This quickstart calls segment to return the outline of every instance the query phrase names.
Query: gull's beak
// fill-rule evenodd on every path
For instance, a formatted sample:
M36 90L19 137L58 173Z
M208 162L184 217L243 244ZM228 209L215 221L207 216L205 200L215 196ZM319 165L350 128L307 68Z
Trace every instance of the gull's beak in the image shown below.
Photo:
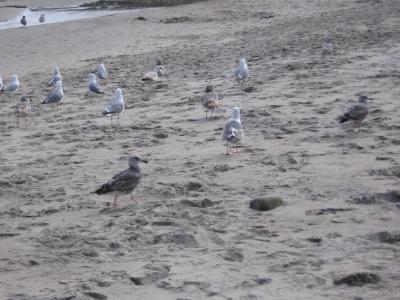
M148 161L144 159L141 159L140 157L140 161L146 163L148 163Z

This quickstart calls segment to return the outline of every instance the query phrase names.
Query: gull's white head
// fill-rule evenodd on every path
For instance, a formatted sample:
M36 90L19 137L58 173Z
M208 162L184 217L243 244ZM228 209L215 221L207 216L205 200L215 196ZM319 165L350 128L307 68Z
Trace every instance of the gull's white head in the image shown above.
M241 60L240 58L240 66L244 66L242 67L247 66L246 61L243 57Z
M105 71L105 67L104 64L100 64L99 66L99 70Z
M122 92L121 88L117 88L115 91L115 95L116 99L121 99L122 101Z
M56 67L54 71L55 76L56 74L60 74L59 67Z
M232 112L231 119L234 120L241 122L240 121L240 108L238 107L234 107L232 110Z
M12 82L18 82L19 80L18 79L18 75L12 75L11 78Z
M92 73L90 73L89 76L89 82L95 82L96 80L96 75Z
M358 101L361 103L365 103L366 104L369 98L367 96L363 95L361 97L360 95Z

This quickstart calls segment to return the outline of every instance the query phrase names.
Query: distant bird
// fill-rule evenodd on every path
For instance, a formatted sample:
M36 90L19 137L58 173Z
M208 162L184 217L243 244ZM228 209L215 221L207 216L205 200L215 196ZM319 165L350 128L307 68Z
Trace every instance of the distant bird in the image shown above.
M44 23L45 21L45 14L41 14L39 20L40 23Z
M366 96L359 96L358 103L353 104L349 106L343 116L341 116L339 122L342 123L352 120L356 125L358 122L358 127L360 128L362 119L365 119L369 112L368 103L368 99L370 99Z
M108 74L106 69L104 65L105 64L100 64L97 71L97 75L100 79L104 80L108 80Z
M20 102L17 104L16 109L17 127L19 127L19 119L22 118L26 118L30 115L32 110L31 103L31 99L27 99L29 98L25 96L22 96Z
M235 74L235 79L238 81L242 81L247 78L248 78L249 74L249 70L245 59L243 58L241 59L240 60L239 67L236 69Z
M322 49L322 55L329 55L333 54L334 47L333 49L333 43L332 39L326 39L323 44Z
M56 82L61 81L62 83L62 77L58 67L57 66L54 70L54 71L48 83L48 86L54 86Z
M161 77L165 75L166 70L161 61L159 60L157 60L156 64L153 69L155 71L156 71L158 76Z
M135 155L128 158L128 164L129 168L123 171L116 174L109 180L94 192L99 195L104 194L111 192L115 192L113 207L117 206L116 200L117 202L118 193L130 194L131 199L133 200L132 193L139 184L141 179L142 174L141 173L140 162L148 163L149 162Z
M119 88L117 88L114 96L110 101L108 105L105 107L105 111L101 115L107 116L111 116L111 127L112 125L112 119L115 114L118 116L118 126L119 124L119 114L124 111L125 105L122 94L122 90Z
M11 82L7 83L2 87L1 92L14 92L18 91L19 87L20 87L20 83L17 75L12 75L11 78Z
M1 75L0 77L0 92L1 92L4 86L2 80Z
M88 75L90 76L89 77L88 90L90 95L95 94L105 94L102 90L100 86L96 81L96 75L92 73Z
M28 25L27 24L27 21L25 16L24 15L20 21L20 23L24 26Z
M202 104L205 108L206 115L206 119L207 121L207 116L208 110L211 110L211 117L212 119L214 108L215 110L218 106L219 98L217 94L213 93L213 86L209 85L207 85L206 88L206 90L204 94L201 98L202 102Z
M47 96L41 104L51 104L51 105L53 109L53 105L56 105L57 109L60 101L63 99L64 95L62 85L62 81L56 81L55 85L53 89Z
M143 81L157 81L159 79L158 72L156 68L152 69L154 70L148 72L143 75L142 80Z
M231 118L226 124L223 131L223 139L227 141L227 151L226 155L231 154L229 151L229 143L236 143L240 141L243 137L244 136L244 132L242 124L240 118L240 111L239 107L235 107L232 109L232 113ZM239 151L235 151L233 152L237 152Z

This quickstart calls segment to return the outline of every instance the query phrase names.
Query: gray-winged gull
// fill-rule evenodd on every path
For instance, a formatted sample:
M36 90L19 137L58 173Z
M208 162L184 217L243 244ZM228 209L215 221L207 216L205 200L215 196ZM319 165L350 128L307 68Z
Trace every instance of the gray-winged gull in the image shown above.
M49 86L54 86L57 81L61 81L62 83L62 77L58 67L57 66L54 70L54 71L48 83Z
M359 128L363 119L365 119L369 112L368 103L368 99L370 99L366 96L359 96L358 103L353 104L349 106L343 116L340 117L340 123L343 123L350 120L354 121L356 125L358 122Z
M20 23L24 26L28 25L27 24L27 21L25 16L24 15L20 21Z
M52 108L54 104L56 104L58 108L58 103L62 100L64 95L62 87L62 82L60 81L56 81L53 89L47 96L41 104L51 104Z
M207 116L208 110L211 110L211 117L212 119L214 109L218 107L218 104L219 98L217 94L213 93L213 87L212 85L208 85L207 87L206 85L206 90L204 94L201 98L202 103L203 107L205 107L206 116L206 120L207 120Z
M90 76L89 77L88 90L90 95L95 94L105 94L102 90L100 86L96 81L96 75L92 73L88 75Z
M31 99L25 96L22 96L19 103L17 104L16 109L17 127L19 127L19 119L22 118L26 118L30 115L32 110L31 103Z
M129 168L123 171L116 174L109 180L94 192L99 195L108 193L115 192L115 195L113 205L115 208L117 205L116 203L117 199L118 193L130 194L132 201L133 199L132 193L139 184L141 179L142 174L141 173L140 162L148 163L147 161L135 155L128 158L128 164Z
M20 83L17 75L12 75L11 77L11 81L2 87L1 92L14 92L18 91L19 87L20 87Z
M240 108L235 106L232 110L231 118L230 119L226 124L223 131L223 139L227 141L227 153L225 154L231 154L229 151L229 143L236 143L240 141L243 137L244 136L244 132L242 124L240 118Z
M334 49L333 47L333 43L332 39L326 39L323 44L322 49L322 55L330 55L332 54Z
M157 60L156 64L153 69L155 71L156 71L158 76L161 77L165 75L166 70L161 61L159 60Z
M119 124L119 114L124 111L125 105L122 94L122 90L118 87L115 91L115 94L106 107L102 114L102 115L107 116L111 116L111 127L112 125L112 121L113 115L117 114L118 118L118 126Z
M104 65L104 64L101 63L98 68L97 73L98 77L103 80L108 80L108 74L106 69Z
M45 21L45 14L41 14L39 20L40 23L44 23Z
M235 74L235 78L237 81L241 81L245 79L249 76L249 70L245 59L243 57L241 60L240 58L239 67L236 69Z

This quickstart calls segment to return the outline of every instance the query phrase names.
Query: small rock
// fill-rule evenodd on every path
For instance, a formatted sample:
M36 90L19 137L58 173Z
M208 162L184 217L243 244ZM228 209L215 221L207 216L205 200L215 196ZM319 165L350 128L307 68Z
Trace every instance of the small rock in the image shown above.
M96 292L90 291L86 292L83 292L83 294L88 295L86 296L90 297L94 299L101 300L107 300L108 298L108 297L102 294Z
M132 282L136 285L143 285L142 279L143 281L143 279L139 277L135 277L131 276L129 278L131 282Z
M379 232L373 236L379 240L379 242L393 244L397 242L400 242L400 233L392 233L386 231L380 232Z
M140 16L136 18L136 20L145 21L146 21L146 18L142 16Z
M255 91L256 90L253 86L249 86L243 89L243 91L247 93L251 93Z
M189 182L186 186L186 190L189 191L198 191L202 188L202 184L197 182Z
M354 273L346 276L339 279L334 280L334 284L336 285L340 285L345 284L352 286L362 286L366 284L375 284L379 282L380 281L380 277L373 273L361 272L359 273Z
M250 202L250 207L251 209L260 210L264 211L273 209L282 205L284 203L283 202L282 198L278 197L259 197L261 198L256 198Z

